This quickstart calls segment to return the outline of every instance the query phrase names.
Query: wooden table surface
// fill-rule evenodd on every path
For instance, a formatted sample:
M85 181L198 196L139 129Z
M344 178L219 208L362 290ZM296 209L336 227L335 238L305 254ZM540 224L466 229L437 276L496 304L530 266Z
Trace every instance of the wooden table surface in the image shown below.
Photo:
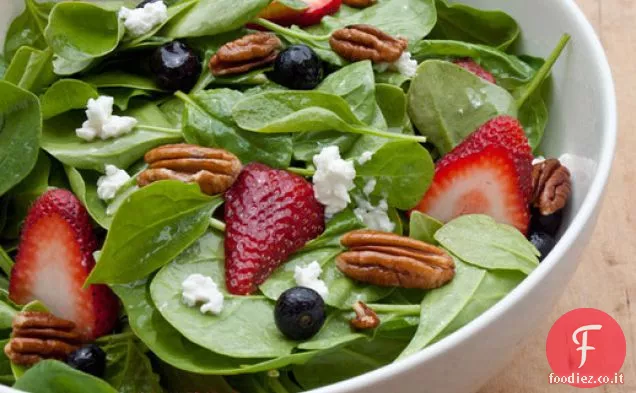
M535 335L528 339L516 358L501 374L489 382L479 393L532 393L555 392L582 392L583 390L563 385L549 385L547 380L550 370L545 354L545 340L550 327L562 315L573 308L590 307L601 309L616 318L624 330L627 340L627 357L622 370L624 374L625 385L606 386L585 390L592 392L619 393L636 393L636 224L631 221L636 219L636 180L636 160L633 155L636 148L636 0L576 0L598 32L609 58L616 84L619 114L619 135L617 154L600 218L591 242L586 249L578 271L547 321L536 328Z

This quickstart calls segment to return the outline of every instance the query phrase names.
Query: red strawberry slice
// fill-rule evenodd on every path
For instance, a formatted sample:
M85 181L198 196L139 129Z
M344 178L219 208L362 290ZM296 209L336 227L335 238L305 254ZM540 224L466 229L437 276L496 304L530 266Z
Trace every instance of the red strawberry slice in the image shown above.
M485 147L491 145L497 145L505 147L512 155L519 176L522 181L520 185L522 193L529 202L532 194L532 169L533 153L523 128L517 119L509 116L499 116L483 124L477 131L471 134L458 146L452 151L458 154L464 154L481 151ZM442 159L437 166L442 166L446 164Z
M257 290L257 286L262 283L270 276L274 269L287 260L290 255L304 246L306 242L316 237L324 231L324 207L316 200L311 183L299 176L282 170L273 169L257 162L245 167L232 187L226 192L225 215L226 224L225 251L226 285L230 293L238 295L247 295Z
M496 80L492 74L487 71L483 68L471 58L461 58L453 61L454 63L480 77L485 80L494 84L496 84Z
M342 0L301 0L308 5L308 8L301 10L295 10L287 7L276 1L273 2L258 15L263 18L284 26L296 25L301 26L308 26L320 23L323 17L327 15L331 15L337 12L341 8Z
M34 300L39 300L45 304L52 313L58 317L73 321L89 340L110 332L116 323L119 309L118 300L108 287L103 285L92 285L85 289L83 287L85 281L95 264L93 253L97 248L97 241L93 231L88 213L75 196L67 190L57 189L46 192L34 204L28 214L23 227L16 261L11 274L9 291L10 299L19 304L25 304Z
M519 178L513 157L504 147L492 145L475 152L452 152L445 156L437 167L432 185L420 203L415 209L431 216L443 222L447 222L461 215L468 214L485 214L493 217L496 221L514 226L522 232L526 233L530 218L527 200L522 191L522 184L528 180Z

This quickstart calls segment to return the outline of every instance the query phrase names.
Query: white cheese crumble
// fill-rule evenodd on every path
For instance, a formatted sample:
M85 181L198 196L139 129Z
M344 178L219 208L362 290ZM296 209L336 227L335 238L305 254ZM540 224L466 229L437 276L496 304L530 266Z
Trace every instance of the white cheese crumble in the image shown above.
M132 37L138 37L150 32L155 27L165 22L168 18L167 6L161 1L154 2L145 4L143 8L129 9L125 7L122 7L119 12L119 18L123 20L127 31Z
M366 151L362 153L358 159L358 163L361 165L362 165L371 160L374 154L375 153L370 151Z
M363 191L367 196L371 194L374 191L377 184L377 182L375 178L372 178L366 183L363 189Z
M130 180L130 177L127 172L112 165L105 165L105 175L100 177L97 182L97 194L99 198L105 201L114 199L118 191L124 184Z
M373 206L370 202L363 199L358 199L357 197L356 202L358 206L354 209L354 213L358 219L362 221L365 226L370 229L382 231L391 232L395 229L395 224L388 218L388 203L384 199L379 202L377 206Z
M379 63L374 65L374 69L379 72L384 72L388 70L396 71L405 76L411 78L415 76L418 65L417 61L412 59L410 52L404 50L399 59L392 63Z
M217 315L221 313L223 309L224 298L223 294L219 291L218 287L211 277L198 274L192 274L183 281L182 286L183 290L182 295L182 300L184 304L190 307L195 307L198 303L202 303L200 309L200 313L211 313Z
M101 96L96 99L89 99L86 112L87 120L83 123L81 128L76 129L76 135L81 138L89 142L97 138L104 140L117 137L131 132L137 124L137 120L133 117L112 115L114 101L113 97L107 96Z
M320 265L316 260L304 267L295 266L294 278L298 286L310 288L317 292L324 299L328 295L329 291L324 281L318 278L322 272L322 269Z
M325 215L329 218L346 208L350 201L349 191L355 187L354 180L356 173L353 162L347 161L341 158L338 146L330 146L322 149L321 152L313 157L313 162L316 168L313 178L313 186L316 199L325 206Z

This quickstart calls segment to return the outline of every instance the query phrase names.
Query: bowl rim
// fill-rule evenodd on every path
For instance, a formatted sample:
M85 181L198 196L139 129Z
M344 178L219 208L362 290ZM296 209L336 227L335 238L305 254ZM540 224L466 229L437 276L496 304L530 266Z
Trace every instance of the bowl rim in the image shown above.
M588 41L593 52L591 57L596 59L594 66L600 70L600 92L604 103L601 109L606 116L602 125L603 135L597 170L588 192L579 210L555 247L537 269L504 298L463 328L434 344L411 356L367 373L330 385L308 391L312 393L344 393L357 389L361 390L368 386L389 378L393 375L402 373L436 357L467 340L487 328L490 323L508 312L549 274L572 246L593 216L597 205L601 202L614 159L617 137L617 108L614 83L608 59L598 36L590 22L574 0L562 0L554 4L565 8L572 13L582 29L584 40Z

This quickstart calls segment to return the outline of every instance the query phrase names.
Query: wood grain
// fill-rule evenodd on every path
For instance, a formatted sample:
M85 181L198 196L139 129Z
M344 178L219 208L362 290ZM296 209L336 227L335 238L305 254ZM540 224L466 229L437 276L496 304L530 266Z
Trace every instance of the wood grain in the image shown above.
M555 320L571 309L582 307L593 307L603 310L616 318L623 328L627 339L627 358L622 369L625 385L610 385L586 390L590 392L619 393L636 393L636 276L636 226L633 221L636 217L634 196L636 192L636 163L633 157L636 144L636 62L632 60L636 53L636 0L576 0L599 34L609 57L616 83L619 112L619 137L617 154L602 211L591 243L584 252L583 259L573 281L569 283L565 293L547 321L536 329L535 335L529 339L514 361L498 376L489 382L479 393L509 393L582 392L582 390L568 386L547 384L550 369L545 356L545 340L548 332Z

